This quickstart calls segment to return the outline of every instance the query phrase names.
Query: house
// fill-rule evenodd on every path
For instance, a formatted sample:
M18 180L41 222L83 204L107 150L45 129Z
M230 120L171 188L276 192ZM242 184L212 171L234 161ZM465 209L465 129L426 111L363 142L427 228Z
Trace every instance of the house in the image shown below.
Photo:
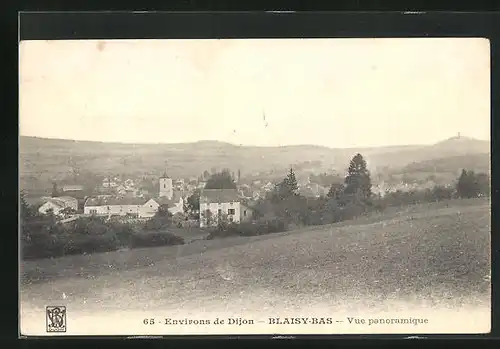
M252 193L252 196L253 200L258 200L265 197L265 196L261 194L258 190L254 190Z
M203 190L200 194L200 227L212 226L217 224L218 217L222 215L227 216L227 219L231 222L238 223L242 221L243 216L243 220L252 219L252 212L251 208L241 204L238 194L237 189L210 189L208 190Z
M314 197L317 197L326 196L329 190L329 188L327 188L319 184L315 183L311 183L309 186L310 189Z
M270 182L266 183L262 188L264 191L268 192L274 190L275 186L276 185Z
M126 193L126 187L122 185L120 185L116 188L116 192L120 195L125 195Z
M371 189L373 194L375 195L379 195L382 197L383 197L390 191L390 187L388 186L386 182L383 181L376 185L372 185L372 187Z
M109 216L132 216L140 218L150 218L154 216L161 205L166 204L170 213L175 214L183 211L183 199L177 192L172 199L164 198L166 197L148 199L144 198L130 197L102 197L104 196L89 198L85 203L84 210L84 214L88 215Z
M300 188L299 186L298 193L301 195L305 197L316 197L316 195L314 191L308 186L301 186Z
M102 183L102 187L107 188L115 188L119 185L113 180L108 178L105 178Z
M168 205L168 211L173 214L183 212L184 200L180 191L174 191L172 187L172 179L167 177L165 173L159 180L159 191L158 198L136 197L135 191L129 191L124 185L119 188L120 196L116 197L102 196L90 198L86 200L84 207L84 214L92 215L111 216L117 215L122 217L127 215L142 218L150 218L154 216L161 205Z
M45 202L38 208L38 212L42 214L47 214L50 210L56 215L63 215L63 210L70 209L76 211L78 210L78 202L75 198L67 196L61 197L55 197L47 198Z
M137 190L135 195L139 197L148 196L150 196L150 192L148 188L144 187L142 187Z
M153 217L156 213L161 205L167 205L169 212L173 215L184 212L184 199L179 191L173 191L173 196L170 200L166 197L152 198L148 200L144 204L139 214L140 217L143 218Z
M124 216L129 215L138 217L141 209L145 202L145 200L141 198L119 197L104 197L94 197L86 199L84 206L84 214L88 215L107 216L115 216L113 215Z
M246 199L240 199L240 222L251 222L255 217L256 212L253 207L253 205L251 201Z

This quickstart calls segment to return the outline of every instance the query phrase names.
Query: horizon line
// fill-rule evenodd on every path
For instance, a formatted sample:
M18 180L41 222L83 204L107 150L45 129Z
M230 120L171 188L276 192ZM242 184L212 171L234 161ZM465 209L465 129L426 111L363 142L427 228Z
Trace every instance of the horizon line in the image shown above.
M149 143L141 142L131 142L109 141L103 141L80 139L57 138L49 137L31 136L19 134L19 139L22 137L39 139L44 140L66 141L71 142L78 142L101 143L107 144L128 145L132 146L135 145L146 145L144 146L153 145L183 145L201 143L208 143L208 142L224 144L236 147L270 148L302 147L314 147L332 149L356 149L379 148L425 146L434 145L444 141L459 138L463 138L471 140L489 142L491 141L462 135L457 136L457 135L431 143L423 144L406 144L384 145L367 146L343 147L332 147L324 145L312 144L300 144L278 145L261 145L239 144L235 144L230 142L224 141L207 139L188 142L175 142L169 143L153 142Z

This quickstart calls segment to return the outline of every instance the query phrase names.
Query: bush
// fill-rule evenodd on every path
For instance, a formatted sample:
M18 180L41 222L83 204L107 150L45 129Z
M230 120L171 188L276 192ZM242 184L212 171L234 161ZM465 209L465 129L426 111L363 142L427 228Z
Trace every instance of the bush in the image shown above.
M342 221L354 219L366 213L366 207L365 205L352 203L347 206L343 207L339 209L339 213L338 215L340 219L338 220Z
M223 226L219 226L211 231L206 239L221 238L232 236L251 236L264 235L274 233L283 232L287 230L287 226L284 220L275 218L276 219L268 219L250 223L251 222L245 222L238 224L233 223Z
M167 232L152 231L150 232L141 232L132 234L130 240L129 247L133 248L150 247L170 245L180 245L184 244L184 239L171 233Z
M63 232L62 226L56 225L53 216L42 216L36 215L22 221L21 231L22 255L23 259L30 259L56 257L64 254L64 243L59 238L60 233Z
M112 232L110 232L100 235L81 235L83 234L65 235L59 237L64 246L64 255L84 254L91 253L107 252L117 250L120 245L116 234Z
M66 255L106 252L113 251L125 246L132 247L141 247L171 245L184 244L183 239L170 233L162 232L141 232L144 228L144 224L137 224L123 223L117 220L105 220L99 217L80 218L68 224L57 224L52 216L34 216L22 222L21 238L23 259L34 259L60 257Z
M22 258L27 260L30 259L35 259L57 257L64 255L65 243L56 235L48 234L44 232L37 232L31 234L31 238L28 242L24 242L22 246Z

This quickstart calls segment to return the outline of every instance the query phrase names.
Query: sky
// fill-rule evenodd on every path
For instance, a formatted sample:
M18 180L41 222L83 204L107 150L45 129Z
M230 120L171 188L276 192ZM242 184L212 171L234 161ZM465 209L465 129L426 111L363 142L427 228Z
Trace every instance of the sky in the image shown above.
M479 38L415 38L411 39L250 39L196 40L124 40L24 41L20 43L20 135L51 138L131 143L172 143L215 140L244 145L271 146L310 144L326 146L333 148L435 143L460 133L465 136L490 140L490 49L488 40Z

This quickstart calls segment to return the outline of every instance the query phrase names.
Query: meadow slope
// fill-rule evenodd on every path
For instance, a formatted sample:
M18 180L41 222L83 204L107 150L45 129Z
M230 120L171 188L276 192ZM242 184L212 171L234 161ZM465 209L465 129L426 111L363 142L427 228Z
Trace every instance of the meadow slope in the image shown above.
M473 322L489 322L490 258L490 204L483 200L422 205L398 214L369 219L363 222L309 228L294 232L250 238L238 238L208 241L197 241L190 245L168 247L138 251L114 252L97 256L67 257L58 261L25 262L22 267L21 306L22 328L29 333L44 332L44 305L66 305L73 318L75 333L145 333L162 333L166 330L140 327L142 318L157 315L204 317L209 316L275 316L342 313L416 311L446 309L454 314L439 325L465 324L456 317L461 314L471 316L471 312L481 310ZM108 317L123 322L117 327L98 327L98 322ZM39 273L61 270L61 274L33 281L38 263ZM140 265L139 260L145 258L148 266ZM461 307L467 310L465 314L455 312ZM353 330L345 328L343 334Z

